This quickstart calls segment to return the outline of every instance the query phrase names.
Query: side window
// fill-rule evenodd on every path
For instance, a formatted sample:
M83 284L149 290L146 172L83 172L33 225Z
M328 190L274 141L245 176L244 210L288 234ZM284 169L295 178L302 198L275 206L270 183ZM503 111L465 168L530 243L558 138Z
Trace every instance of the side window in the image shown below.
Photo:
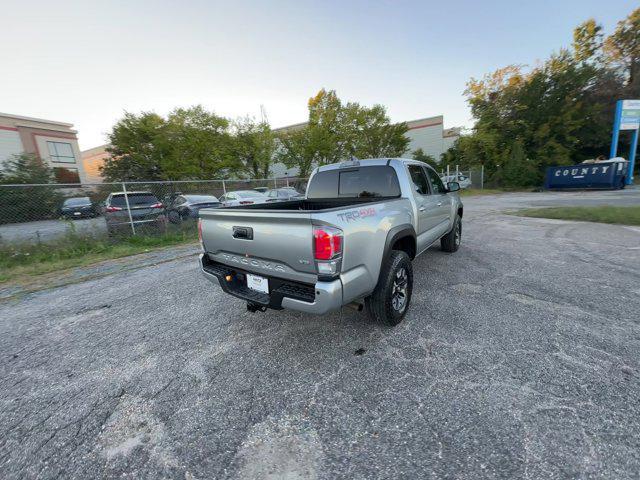
M272 198L276 196L277 192L273 190L270 190L268 193L268 197Z
M408 165L408 168L413 185L414 190L418 193L422 195L428 195L429 193L428 182L424 171L422 167L418 165Z
M432 186L432 191L435 193L439 193L441 194L446 193L446 189L444 185L439 177L435 172L428 168L425 168L431 184Z
M281 198L285 198L285 200L288 196L287 192L283 191L279 191L278 194L278 196Z
M227 196L227 200L234 200L236 199L236 195L233 193L228 193Z
M223 194L219 199L220 202L222 202L226 201L226 194Z

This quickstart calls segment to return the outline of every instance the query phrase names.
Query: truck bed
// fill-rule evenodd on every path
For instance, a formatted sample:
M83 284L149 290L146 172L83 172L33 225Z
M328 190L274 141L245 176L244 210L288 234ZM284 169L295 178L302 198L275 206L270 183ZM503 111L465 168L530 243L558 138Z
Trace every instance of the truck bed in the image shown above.
M364 198L342 198L320 199L306 199L281 202L274 202L230 207L226 207L222 210L267 210L290 211L306 211L304 212L327 210L352 206L375 203L397 199L398 197L368 197Z

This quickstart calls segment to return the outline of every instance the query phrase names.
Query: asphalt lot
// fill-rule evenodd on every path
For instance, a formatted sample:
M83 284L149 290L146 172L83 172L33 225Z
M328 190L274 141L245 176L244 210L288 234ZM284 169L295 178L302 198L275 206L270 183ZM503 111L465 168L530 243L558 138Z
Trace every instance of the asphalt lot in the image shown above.
M349 478L639 478L640 464L640 228L514 217L500 212L508 208L585 203L640 204L640 190L619 192L520 194L466 198L462 248L456 254L445 254L435 247L415 261L415 292L406 322L392 329L371 323L365 315L348 309L320 318L288 311L247 314L242 301L222 294L199 275L194 256L29 295L0 304L0 478Z
M19 223L0 225L0 240L8 242L41 242L51 241L74 232L80 234L84 234L98 236L105 236L107 232L105 219L101 216L94 218L88 218L73 220L43 220L31 222Z

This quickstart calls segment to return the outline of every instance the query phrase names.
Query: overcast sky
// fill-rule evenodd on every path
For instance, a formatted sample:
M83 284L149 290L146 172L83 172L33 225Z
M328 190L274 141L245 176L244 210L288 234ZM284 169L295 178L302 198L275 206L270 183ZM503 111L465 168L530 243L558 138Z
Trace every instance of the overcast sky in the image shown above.
M570 46L573 26L593 16L609 31L638 4L637 0L487 1L264 1L104 1L0 1L0 111L74 123L82 150L105 143L105 134L124 111L152 110L164 115L174 107L201 104L226 117L259 116L262 103L274 128L306 120L306 100L321 88L336 89L341 99L385 105L394 122L444 114L446 127L473 124L462 93L467 80L511 63L532 64L563 46Z

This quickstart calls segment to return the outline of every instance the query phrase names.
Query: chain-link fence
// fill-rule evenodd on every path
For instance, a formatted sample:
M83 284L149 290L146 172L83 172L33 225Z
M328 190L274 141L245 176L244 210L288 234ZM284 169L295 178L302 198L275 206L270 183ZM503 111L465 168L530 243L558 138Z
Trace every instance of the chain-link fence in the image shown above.
M442 179L448 181L457 181L462 189L483 189L485 185L484 168L477 168L465 170L461 170L457 168L451 168L450 166L448 170L443 170L439 173Z
M298 178L272 178L270 179L182 181L168 182L137 182L81 184L0 185L0 244L51 243L71 235L75 236L118 239L124 236L171 233L177 231L197 233L197 218L200 208L216 208L232 205L239 195L234 192L250 192L244 202L258 202L267 200L270 190L288 188L301 193L305 192L307 180ZM273 194L273 200L279 198Z
M235 192L252 191L255 198L246 198L245 202L265 201L259 194L288 187L305 194L307 178L270 178L270 179L178 181L170 182L137 182L80 184L0 185L0 244L45 243L61 239L69 235L102 238L111 238L116 241L123 236L170 233L178 231L196 234L196 219L201 208L220 207L239 204L243 199L231 198ZM450 168L440 173L444 181L458 181L463 189L483 189L484 177L483 169L459 170Z

